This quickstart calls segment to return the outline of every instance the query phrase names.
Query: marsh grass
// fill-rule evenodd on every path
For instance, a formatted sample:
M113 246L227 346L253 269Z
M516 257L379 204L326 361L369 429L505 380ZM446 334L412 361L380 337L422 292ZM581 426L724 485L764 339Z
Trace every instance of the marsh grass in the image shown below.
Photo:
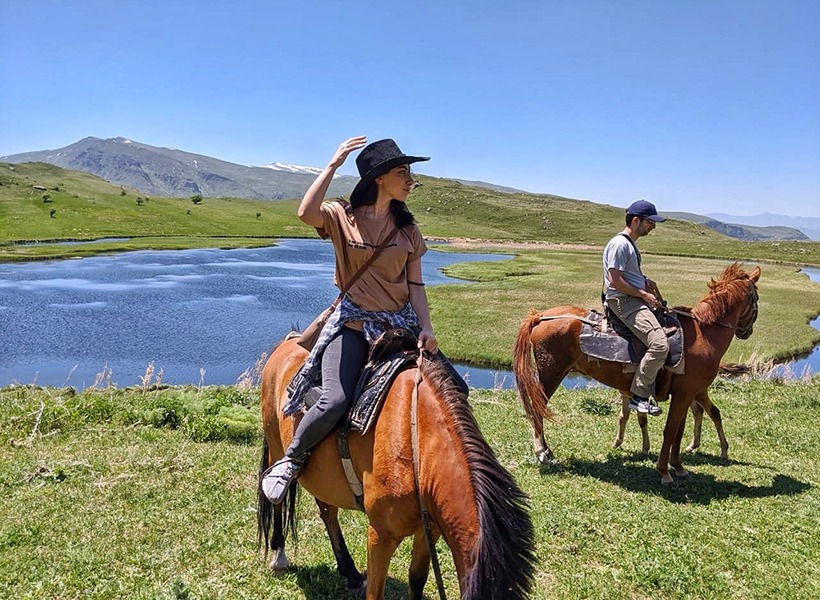
M511 365L511 350L521 322L531 310L543 310L552 306L569 305L600 309L601 277L600 253L596 251L570 251L554 252L518 250L514 259L504 261L459 263L445 268L446 275L472 281L472 285L449 285L435 286L428 289L432 314L438 336L447 355L457 360L497 365ZM805 352L820 341L820 332L809 324L820 312L820 287L795 267L763 264L759 284L759 316L752 336L747 340L733 340L724 358L728 362L744 363L752 357L765 361L783 361ZM696 304L707 292L709 279L718 278L730 261L720 260L647 255L643 261L645 272L659 283L662 293L670 306ZM750 270L757 263L745 262L744 266Z
M255 546L255 489L260 447L257 392L228 388L105 389L83 391L30 387L0 388L0 598L262 598L327 600L347 597L315 506L306 493L299 499L299 542L287 551L297 567L281 578L272 578ZM494 451L531 498L538 560L534 598L738 598L816 598L820 592L820 492L816 458L820 449L820 378L807 382L717 380L710 395L722 411L731 447L729 464L721 463L715 432L706 424L701 452L683 457L693 477L662 488L654 465L663 419L649 421L654 454L647 458L639 456L640 434L631 422L622 450L610 450L618 394L605 388L560 391L552 401L559 420L547 432L558 462L545 468L534 461L528 428L514 392L473 389L470 398L480 427ZM248 435L199 438L209 418L224 416L223 409L248 416ZM364 569L367 526L362 514L345 512L341 520L353 558ZM405 541L391 564L387 599L405 598L410 547ZM457 597L457 586L448 554L441 552L448 597ZM426 597L436 597L430 580Z

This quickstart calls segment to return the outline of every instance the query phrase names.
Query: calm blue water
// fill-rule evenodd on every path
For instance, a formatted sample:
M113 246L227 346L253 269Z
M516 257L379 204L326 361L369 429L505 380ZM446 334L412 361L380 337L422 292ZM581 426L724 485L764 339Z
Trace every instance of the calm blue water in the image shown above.
M0 264L0 386L12 383L88 387L106 366L112 371L112 382L121 387L138 384L150 361L166 383L233 384L245 370L253 367L262 353L267 352L294 327L304 326L336 297L337 289L332 285L333 257L331 244L317 240L282 240L278 246L259 249L231 250L143 251L75 260ZM424 258L425 281L430 285L462 282L446 277L439 269L455 262L505 260L508 256L444 253L430 250ZM460 364L459 369L473 387L514 387L512 373ZM808 357L791 363L792 372L800 376L807 364L813 372L820 372L820 347ZM587 379L572 376L565 381L567 388L586 385ZM820 269L804 269L813 280L820 282ZM820 328L820 318L812 323Z
M0 265L0 386L15 383L83 387L91 385L106 365L113 373L112 381L121 387L138 384L150 361L157 372L162 368L165 383L231 384L294 327L305 326L336 297L338 292L332 284L333 264L332 245L319 240L284 240L270 248L230 250L144 251L82 259ZM464 282L446 277L439 268L456 262L505 260L509 256L444 253L430 250L423 261L427 285ZM461 369L474 387L492 387L497 380L511 387L513 378L470 366Z

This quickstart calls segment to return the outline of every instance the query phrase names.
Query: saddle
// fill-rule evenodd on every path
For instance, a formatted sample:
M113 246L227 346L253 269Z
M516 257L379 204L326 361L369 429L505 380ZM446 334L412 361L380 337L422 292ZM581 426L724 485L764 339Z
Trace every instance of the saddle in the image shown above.
M584 318L579 318L582 322L582 328L579 340L581 352L591 357L621 363L625 372L633 372L648 348L609 310L606 315L592 309ZM663 369L675 374L684 374L684 346L683 331L675 314L665 312L659 316L659 322L666 333L670 349Z
M374 422L385 397L393 381L398 374L409 366L415 364L418 358L417 337L407 329L397 328L385 331L372 345L365 365L359 378L349 412L336 428L345 435L351 431L357 431L365 434Z

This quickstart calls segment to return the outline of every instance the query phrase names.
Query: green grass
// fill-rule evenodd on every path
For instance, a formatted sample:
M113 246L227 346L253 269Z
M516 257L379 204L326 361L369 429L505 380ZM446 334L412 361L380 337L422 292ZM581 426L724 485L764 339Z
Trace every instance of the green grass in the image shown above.
M30 247L8 246L12 242L24 240L87 240L109 237L131 237L130 248L141 248L144 236L150 248L161 247L163 238L190 237L195 247L197 238L227 237L248 239L249 245L259 238L314 236L313 229L302 224L295 216L297 201L260 201L207 197L199 206L184 198L146 198L139 192L114 186L92 175L40 163L28 163L19 165L0 164L0 245L0 261L22 260L45 255L53 258L76 255L79 249L51 246L33 251ZM451 180L420 176L423 185L413 193L408 203L427 237L462 238L584 244L602 247L622 226L624 209L549 195L509 194L464 185ZM744 260L761 260L820 266L820 242L742 242L690 222L670 220L640 244L648 253ZM82 252L111 251L103 246L83 247ZM49 202L43 202L42 194L50 194Z
M327 600L346 597L315 505L307 494L300 496L300 542L287 551L296 568L280 579L270 576L255 544L255 485L261 441L256 393L229 388L170 388L162 390L89 390L79 395L68 389L0 388L0 598L263 598ZM546 433L559 461L550 468L539 467L533 457L528 427L514 392L473 390L471 400L481 429L500 459L531 498L538 560L534 598L681 598L685 599L812 598L820 596L820 479L815 465L820 443L816 425L820 409L820 378L807 383L717 380L710 395L723 412L732 461L722 465L715 432L707 422L701 452L683 457L692 478L662 488L653 458L637 455L641 438L633 419L622 450L608 448L616 429L617 394L609 389L561 390L553 401L559 420ZM365 565L366 518L359 513L343 513L342 523L352 555L361 569ZM409 543L404 542L391 564L387 599L406 598ZM448 597L458 597L451 559L439 543ZM651 419L649 424L654 453L659 448L663 419ZM436 597L431 576L426 597ZM201 438L201 431L220 431L219 435Z
M501 365L511 365L511 351L521 320L533 309L540 310L565 304L600 308L601 276L600 253L591 251L555 252L516 250L520 254L510 261L460 263L446 268L447 275L475 281L472 285L449 285L432 287L428 290L433 320L444 351L454 359ZM724 358L727 362L746 362L752 357L760 361L788 358L806 351L820 342L820 332L808 323L820 313L820 286L812 282L795 267L763 264L759 286L759 315L753 335L746 341L734 339ZM718 278L729 261L649 255L644 258L644 271L659 283L662 293L670 306L696 304L708 291L707 284L711 278ZM746 261L745 265L750 271L755 263Z

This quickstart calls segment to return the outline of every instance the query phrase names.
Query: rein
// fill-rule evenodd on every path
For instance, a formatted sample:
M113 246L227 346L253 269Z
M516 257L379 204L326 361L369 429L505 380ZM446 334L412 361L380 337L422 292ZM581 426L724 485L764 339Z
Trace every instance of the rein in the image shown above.
M681 315L686 316L702 324L702 321L698 318L689 310L676 309L672 309L668 312L672 312ZM711 324L717 325L725 328L732 329L732 330L737 329L738 326L729 324L722 321L713 321Z
M423 359L423 349L420 353L416 364L417 371L412 394L411 409L411 434L414 474L414 483L418 497L422 522L434 572L440 600L446 600L446 596L440 567L433 537L429 514L427 511L420 485L420 479L419 475L420 469L418 433L418 389L422 380L421 367Z

